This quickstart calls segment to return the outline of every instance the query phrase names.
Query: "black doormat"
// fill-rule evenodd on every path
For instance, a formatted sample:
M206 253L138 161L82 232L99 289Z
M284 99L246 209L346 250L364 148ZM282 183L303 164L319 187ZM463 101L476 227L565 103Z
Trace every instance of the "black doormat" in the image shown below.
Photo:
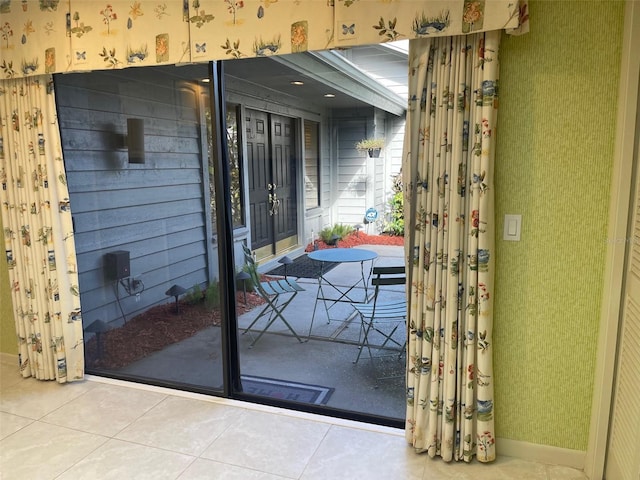
M244 392L267 397L297 402L321 405L326 404L334 390L333 388L315 385L305 384L262 377L242 375L241 379Z
M266 273L267 275L280 276L285 276L285 275L297 278L310 278L317 279L320 275L322 266L325 274L339 264L337 262L320 262L312 260L305 254L298 257L290 264L286 265L281 265L274 269Z

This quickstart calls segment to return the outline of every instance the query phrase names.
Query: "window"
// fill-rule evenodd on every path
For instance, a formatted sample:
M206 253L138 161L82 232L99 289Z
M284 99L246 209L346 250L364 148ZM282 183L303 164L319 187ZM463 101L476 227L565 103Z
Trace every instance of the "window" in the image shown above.
M238 128L238 112L239 106L235 105L227 105L226 121L227 125L227 143L229 155L231 183L231 203L233 224L234 228L244 226L244 215L242 190L241 149L239 145Z
M238 105L227 104L226 120L227 144L229 157L230 171L230 182L231 190L230 194L233 225L234 228L245 226L242 189L242 161L238 125ZM207 138L209 154L209 180L212 228L215 233L216 229L216 210L214 190L213 159L211 154L213 146L213 138L211 130L211 118L209 109L207 108Z
M319 182L320 178L319 151L319 124L316 122L304 120L304 127L305 155L305 209L315 208L320 206L320 193Z

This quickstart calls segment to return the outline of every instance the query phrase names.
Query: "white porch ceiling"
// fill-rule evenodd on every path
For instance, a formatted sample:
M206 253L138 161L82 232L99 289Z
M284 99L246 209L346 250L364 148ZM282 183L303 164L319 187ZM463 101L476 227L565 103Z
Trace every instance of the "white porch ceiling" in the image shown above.
M406 100L382 85L341 55L331 51L312 53L308 52L281 56L252 58L227 61L224 65L226 82L241 82L250 84L256 93L284 95L296 99L301 103L308 102L323 108L360 108L373 106L397 115L403 115L406 108ZM292 85L292 81L303 81L304 85ZM325 98L326 93L336 95L332 98ZM398 55L389 49L389 55Z

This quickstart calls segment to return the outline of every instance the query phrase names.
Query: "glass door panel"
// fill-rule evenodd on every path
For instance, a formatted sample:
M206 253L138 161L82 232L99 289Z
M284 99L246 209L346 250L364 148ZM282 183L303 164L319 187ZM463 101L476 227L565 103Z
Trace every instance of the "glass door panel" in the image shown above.
M56 93L75 230L85 341L87 371L95 374L138 379L164 385L185 385L192 389L222 389L220 288L218 266L210 208L213 191L203 187L203 178L208 178L207 108L208 104L207 64L181 67L151 67L55 76ZM143 159L132 159L127 147L135 135L142 139ZM136 119L137 130L132 132L130 119Z
M308 237L298 232L295 244L281 251L273 247L272 228L288 210L283 208L278 177L279 144L284 143L279 139L278 120L287 117L293 135L287 145L292 165L286 169L289 183L302 186L288 201L296 203L291 210L317 215L318 207L331 207L328 200L323 205L321 192L334 191L335 196L353 188L354 178L345 178L344 184L331 184L331 168L322 169L321 151L334 150L333 146L322 149L321 123L305 119L301 108L313 108L308 98L290 98L296 93L290 88L279 98L271 92L262 109L252 108L250 95L244 96L237 82L230 82L226 92L240 103L246 103L239 123L246 153L245 169L247 173L250 237L235 241L248 249L243 261L243 251L236 245L236 265L243 265L247 277L237 286L249 293L237 299L238 345L242 387L240 395L249 395L261 402L349 417L367 417L381 423L398 425L405 414L405 357L401 353L406 333L402 318L396 318L377 328L392 334L387 343L379 331L368 331L373 359L360 346L364 336L361 319L352 305L371 298L371 270L373 265L403 266L404 262L403 246L378 249L374 246L360 245L356 248L330 248L337 253L366 252L367 260L340 257L336 262L313 261L309 255ZM261 72L269 71L274 77L267 81L273 85L287 71L270 65L268 59L259 58L225 62L226 76L250 80L250 71ZM350 145L354 159L350 174L358 178L366 160L354 150L355 140L362 132L338 132L337 138L346 149ZM404 285L393 285L382 293L383 301L405 299ZM342 136L353 135L354 141L342 140Z

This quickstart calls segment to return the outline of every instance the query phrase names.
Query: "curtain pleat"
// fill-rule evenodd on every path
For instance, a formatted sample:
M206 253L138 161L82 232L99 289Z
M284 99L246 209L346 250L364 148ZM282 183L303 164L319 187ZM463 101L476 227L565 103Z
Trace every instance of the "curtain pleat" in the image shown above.
M406 228L405 245L408 262L410 292L409 297L407 373L407 440L418 450L444 459L469 461L475 456L483 463L495 459L495 439L493 419L492 314L494 262L494 196L493 175L494 139L497 105L499 31L476 35L411 40L409 52L409 98L403 164Z
M51 75L4 80L0 97L0 169L2 212L5 245L19 351L19 359L22 376L46 380L56 380L61 383L82 379L84 372L83 337L73 228Z

